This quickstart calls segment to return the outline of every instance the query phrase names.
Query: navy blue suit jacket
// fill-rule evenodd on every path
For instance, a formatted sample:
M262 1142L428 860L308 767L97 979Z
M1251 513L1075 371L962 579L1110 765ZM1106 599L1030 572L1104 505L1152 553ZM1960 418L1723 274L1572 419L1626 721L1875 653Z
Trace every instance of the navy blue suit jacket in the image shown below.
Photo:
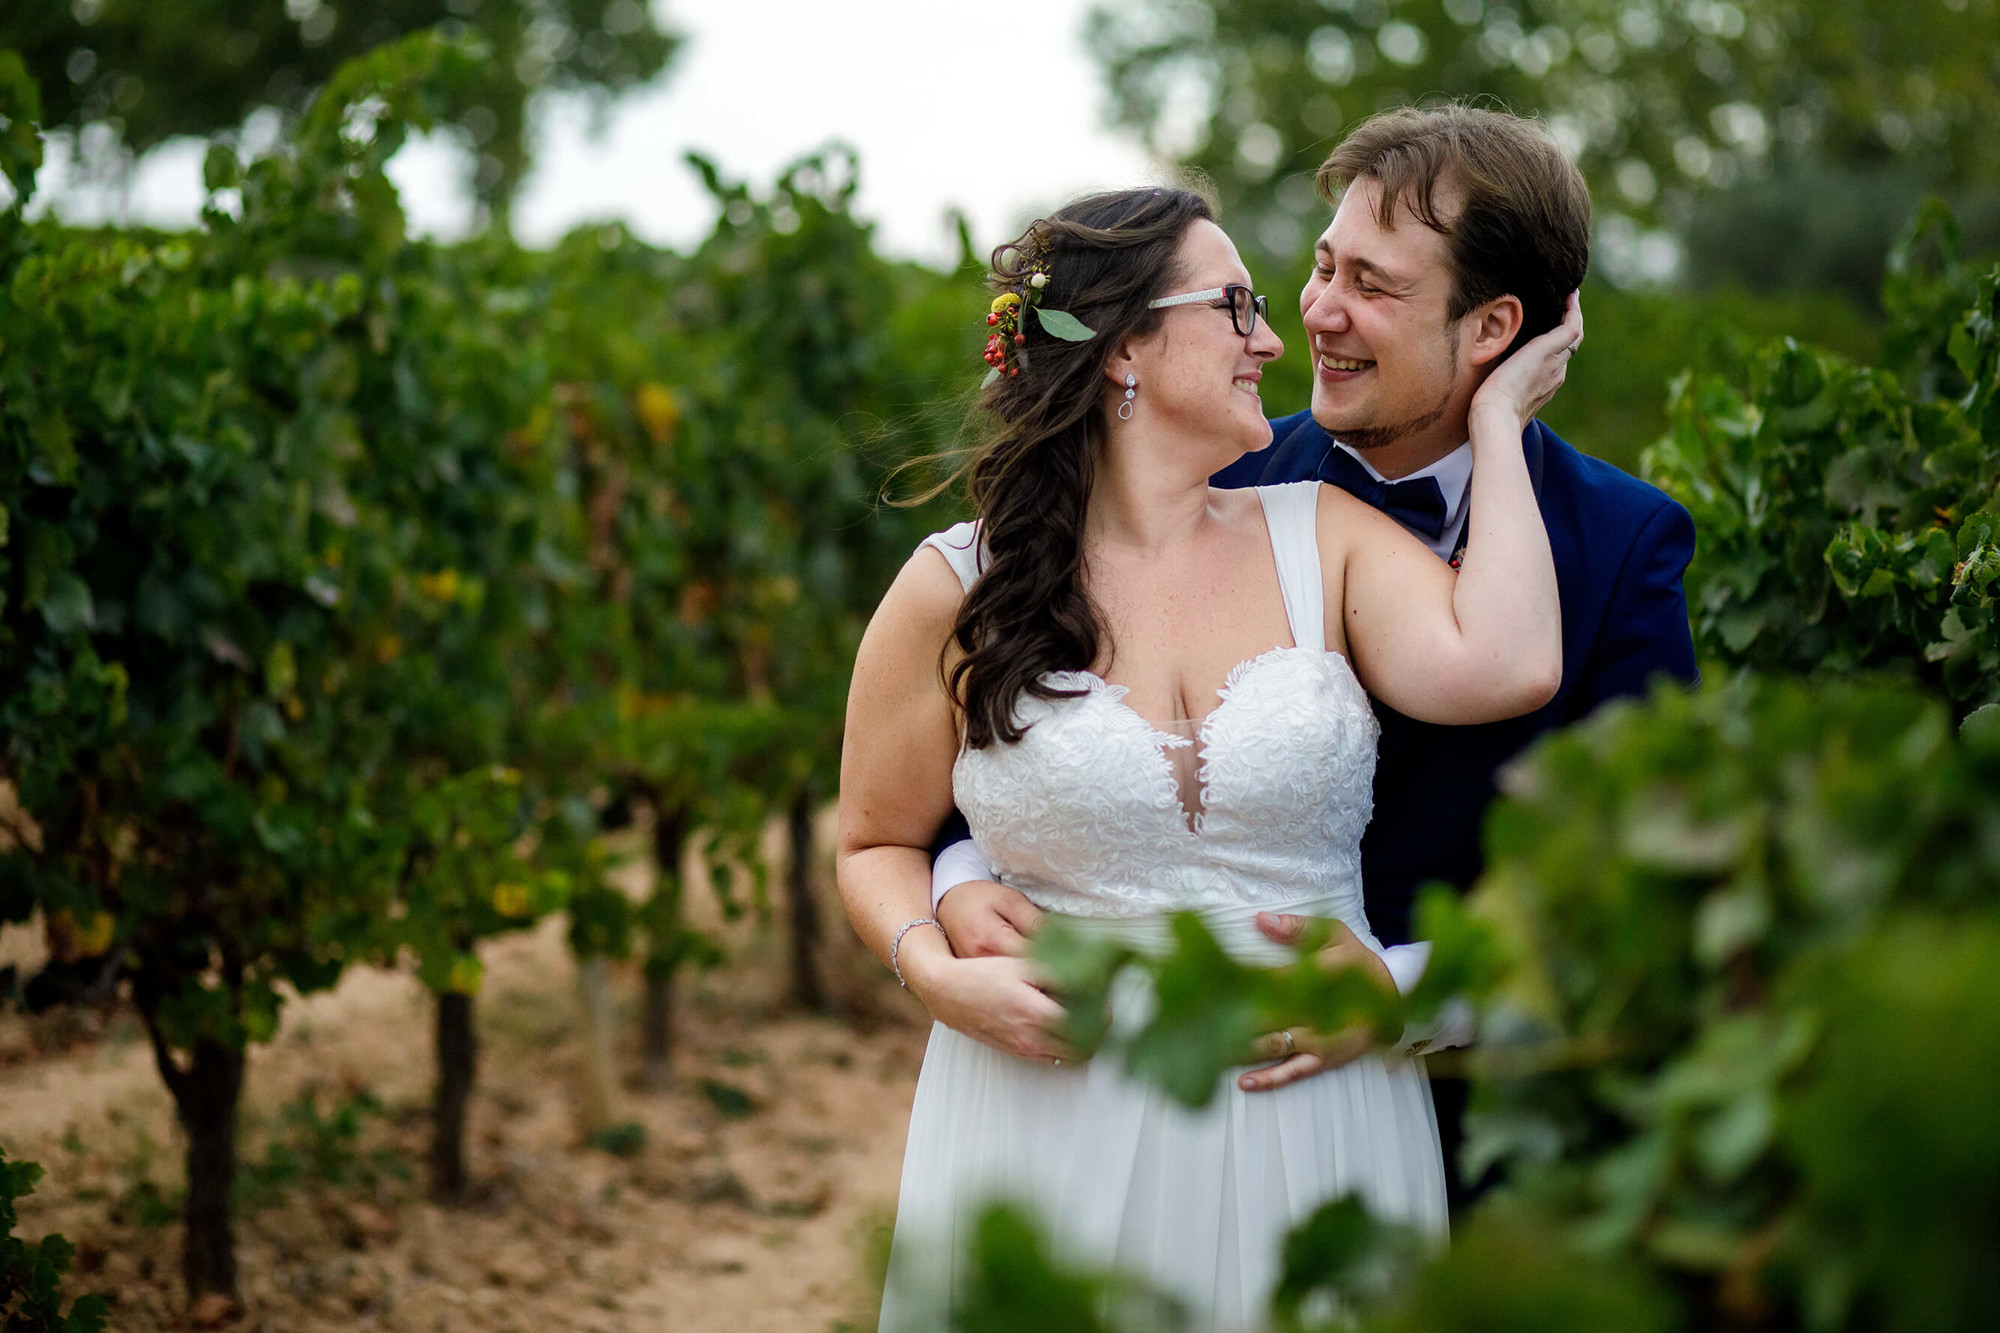
M1681 577L1694 552L1695 532L1688 511L1660 491L1609 464L1580 453L1536 419L1522 435L1525 456L1551 543L1562 609L1564 665L1561 686L1548 705L1523 717L1477 726L1442 726L1413 721L1376 701L1382 732L1374 789L1374 812L1362 843L1364 895L1371 927L1386 945L1408 941L1415 893L1433 879L1468 888L1482 870L1481 829L1498 768L1543 732L1576 721L1610 698L1641 694L1660 673L1690 684L1698 679ZM1274 442L1215 476L1215 485L1233 487L1291 482L1315 477L1332 440L1307 411L1273 422Z

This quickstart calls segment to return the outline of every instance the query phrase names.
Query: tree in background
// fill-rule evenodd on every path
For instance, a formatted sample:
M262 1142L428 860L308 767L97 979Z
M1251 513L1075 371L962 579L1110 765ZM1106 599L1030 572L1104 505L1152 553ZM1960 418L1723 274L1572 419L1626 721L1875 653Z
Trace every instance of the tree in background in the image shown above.
M455 129L476 155L472 186L482 205L501 220L530 163L526 108L535 92L580 89L608 97L656 78L673 57L679 38L660 27L643 0L177 0L170 5L147 0L47 0L0 8L0 47L18 51L42 88L46 129L72 131L86 147L94 130L116 149L138 155L174 136L209 137L237 132L251 112L267 107L294 121L344 61L423 29L483 42L492 57L440 107L439 123Z
M521 261L538 274L536 304L559 392L550 427L567 442L570 478L588 516L588 593L555 607L556 635L596 618L546 695L550 733L579 746L570 761L602 777L601 809L614 820L636 803L650 809L654 892L634 910L615 890L582 889L571 905L585 995L601 994L602 959L643 949L642 1082L657 1088L669 1079L674 986L683 969L717 961L717 947L684 922L683 858L698 836L725 914L771 908L758 835L775 813L790 825L787 889L796 998L815 1008L827 997L816 963L817 907L810 890L812 816L830 794L851 647L878 590L934 517L876 506L887 467L907 455L921 438L896 418L938 395L964 350L936 336L940 275L876 255L868 227L850 212L857 171L851 156L830 151L794 163L768 192L755 192L696 161L720 212L713 234L689 257L649 248L615 224L578 230L545 258ZM601 1130L612 1100L607 1078L591 1078L586 1121ZM748 869L746 901L722 863Z
M1176 0L1140 12L1102 6L1093 16L1089 36L1110 81L1115 116L1163 154L1200 168L1215 179L1231 224L1264 262L1293 263L1322 209L1311 193L1311 172L1344 130L1377 110L1435 95L1494 98L1517 113L1542 115L1586 172L1613 239L1631 239L1633 224L1687 231L1716 191L1764 179L1780 181L1789 218L1830 207L1866 208L1866 197L1842 203L1847 190L1800 199L1799 182L1851 180L1901 180L1909 191L1989 188L2000 179L2000 153L1987 129L2000 115L2000 5L1986 0L1517 0L1513 4L1481 0ZM1758 280L1759 264L1724 265L1705 248L1706 272ZM1865 244L1873 260L1904 215L1892 213ZM1747 239L1715 230L1747 262ZM1797 250L1796 232L1768 251Z
M376 921L375 953L392 964L409 955L436 998L437 1081L431 1158L433 1194L450 1200L465 1193L464 1119L477 1065L473 1011L481 974L476 945L560 907L576 852L542 783L521 784L522 722L541 682L520 669L535 657L551 605L574 590L580 526L561 484L559 448L524 429L550 392L529 303L493 281L504 238L451 249L408 241L384 167L412 125L435 124L460 87L480 79L485 52L425 34L375 50L336 72L291 139L246 168L220 143L209 152L208 253L217 270L342 275L362 295L333 342L308 354L332 401L291 425L332 436L349 466L339 482L350 521L333 552L348 590L347 631L369 660L345 688L346 711L329 737L370 780L369 801L400 816L380 824L392 867L390 912ZM540 865L529 866L517 847L532 841Z
M471 1067L469 998L477 983L476 938L525 924L560 902L560 881L523 863L530 816L511 774L492 765L510 715L508 657L528 641L543 567L561 568L561 494L540 469L548 451L508 434L535 379L495 336L506 324L468 321L429 268L434 251L404 245L400 212L381 170L410 125L434 124L445 91L478 66L465 48L422 34L347 66L281 149L244 168L226 148L210 154L208 229L187 237L106 236L0 214L0 259L12 299L0 308L5 380L0 392L0 463L7 517L0 544L0 760L22 812L0 860L0 918L61 920L113 983L126 977L188 1139L184 1275L191 1297L230 1300L236 1285L230 1199L247 1047L274 1034L285 995L331 986L347 965L413 952L441 998L437 1187L450 1194ZM6 81L8 131L32 116L20 79Z
M1877 357L1881 256L1925 189L1958 188L1971 234L2000 239L2000 211L1977 185L1999 178L1978 118L1993 103L1993 79L1980 77L2000 26L1992 0L1968 0L1962 13L1940 3L1912 15L1873 0L1843 5L1584 0L1422 3L1358 0L1272 4L1178 0L1153 7L1098 10L1089 38L1110 83L1114 116L1164 155L1206 171L1225 205L1224 220L1263 287L1285 307L1307 278L1310 240L1327 220L1311 174L1342 133L1379 108L1437 95L1490 96L1520 112L1543 115L1586 168L1599 212L1594 266L1583 296L1592 338L1544 419L1577 446L1635 472L1641 450L1665 429L1668 382L1684 368L1739 377L1753 347L1806 328L1815 342L1863 362ZM1310 359L1294 353L1267 368L1264 400L1278 414L1303 408L1310 390ZM1678 251L1685 283L1661 291L1630 281ZM1859 45L1862 34L1894 27L1895 40Z
M1702 542L1686 583L1699 651L1706 657L1768 673L1898 671L1917 677L1965 711L2000 701L2000 516L1994 505L2000 474L2000 267L1963 262L1951 217L1933 205L1892 255L1884 302L1898 314L1887 339L1898 364L1865 368L1786 340L1752 359L1744 386L1718 375L1685 375L1675 390L1672 434L1647 453L1646 474L1691 508Z
M715 233L694 258L699 281L681 294L698 318L713 369L695 388L688 409L689 427L714 431L713 465L688 478L689 499L725 514L723 540L704 569L719 580L715 625L733 649L748 695L772 699L784 713L761 787L775 796L788 825L787 891L795 999L815 1009L827 1003L814 948L820 933L813 883L813 817L834 794L848 683L859 640L882 592L925 533L944 525L941 505L901 508L881 503L896 465L914 454L945 448L958 422L949 389L973 364L969 339L938 336L941 330L971 325L970 289L918 265L890 263L875 252L870 226L852 213L860 166L852 150L830 149L793 164L764 199L697 162L723 214Z

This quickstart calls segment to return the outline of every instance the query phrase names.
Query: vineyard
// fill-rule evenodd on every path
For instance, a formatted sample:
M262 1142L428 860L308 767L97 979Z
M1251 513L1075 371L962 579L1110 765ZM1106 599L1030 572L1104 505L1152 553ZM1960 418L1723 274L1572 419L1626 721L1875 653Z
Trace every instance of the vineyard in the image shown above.
M721 216L704 244L678 255L605 224L532 251L494 227L458 244L412 238L384 166L409 137L458 117L491 64L469 44L423 32L349 59L268 153L212 146L199 229L78 229L28 212L41 160L42 91L13 54L0 65L0 771L0 1143L0 1314L36 1333L178 1327L501 1329L870 1327L924 1021L837 918L827 862L847 676L866 617L918 539L958 517L949 500L900 507L958 440L981 335L970 237L956 274L883 258L854 208L857 157L827 149L756 188L694 159ZM1642 393L1667 403L1637 467L1692 511L1701 539L1687 589L1706 686L1607 709L1517 766L1488 828L1491 869L1472 897L1425 900L1433 967L1407 1006L1312 973L1238 969L1190 923L1168 957L1135 959L1050 931L1045 958L1086 1001L1128 966L1157 970L1170 1004L1116 1058L1194 1099L1248 1034L1308 1016L1395 1026L1458 992L1476 999L1492 1038L1460 1062L1477 1086L1470 1151L1509 1179L1437 1257L1342 1201L1292 1236L1275 1321L1307 1328L1331 1305L1368 1329L1951 1329L1980 1327L2000 1296L2000 1126L1989 1097L2000 1033L2000 267L1967 257L1949 211L1927 207L1890 255L1885 331L1814 317L1836 350L1765 337L1821 306L1767 304L1724 337L1714 310L1604 290L1592 328L1677 329L1671 346L1581 372L1550 418L1611 423ZM996 1210L983 1226L967 1330L1119 1328L1112 1277L1062 1268L1026 1219Z
M813 826L832 792L847 666L878 591L937 515L879 505L889 468L950 442L945 418L924 416L963 349L934 335L942 278L878 259L848 207L855 164L838 156L803 161L763 196L707 173L725 218L708 245L684 259L595 228L544 254L485 239L454 248L411 242L382 164L477 64L450 42L419 36L349 64L280 151L248 163L219 145L205 167L210 197L199 235L94 234L4 219L5 653L0 682L11 792L0 916L45 922L51 957L23 987L30 1010L128 995L187 1141L181 1274L194 1297L239 1289L233 1205L254 1182L238 1149L246 1061L285 1028L287 1007L362 968L401 969L429 992L433 1061L420 1149L423 1193L446 1202L470 1196L466 1114L477 1087L486 946L558 917L581 976L577 1136L633 1152L646 1141L611 1062L625 1044L609 976L626 959L644 979L635 1035L648 1088L671 1081L677 979L722 957L716 931L689 924L697 895L715 919L784 920L786 989L810 1012L834 1005ZM643 891L614 885L607 837L644 856ZM7 162L18 201L32 193L33 138ZM32 89L14 66L10 123L33 122ZM790 841L769 855L758 840L776 819Z

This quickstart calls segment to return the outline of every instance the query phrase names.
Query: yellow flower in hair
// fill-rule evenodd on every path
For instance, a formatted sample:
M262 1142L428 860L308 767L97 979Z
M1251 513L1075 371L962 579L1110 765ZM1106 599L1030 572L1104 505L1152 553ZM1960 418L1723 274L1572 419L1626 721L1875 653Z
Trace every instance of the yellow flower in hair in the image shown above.
M1004 312L1009 308L1020 304L1022 298L1018 294L1010 292L996 297L992 303L990 309L991 313L999 314Z

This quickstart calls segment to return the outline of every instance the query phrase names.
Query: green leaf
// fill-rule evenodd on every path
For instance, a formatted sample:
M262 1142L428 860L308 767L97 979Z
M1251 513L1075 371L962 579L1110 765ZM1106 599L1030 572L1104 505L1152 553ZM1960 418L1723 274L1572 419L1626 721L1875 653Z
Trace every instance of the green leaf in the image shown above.
M240 183L242 175L242 165L233 148L226 143L212 142L206 154L203 166L203 177L205 188L211 192L234 187Z
M1055 337L1072 342L1088 341L1096 336L1095 332L1065 311L1033 307L1045 331Z
M1989 703L1974 710L1965 717L1960 727L1960 736L1968 745L1979 746L2000 754L2000 703Z
M292 644L287 640L280 639L273 643L266 655L264 674L267 693L275 697L285 697L293 693L297 684L297 672L296 659Z
M43 145L38 123L42 114L38 86L18 52L0 49L0 173L11 186L14 196L10 212L22 210L34 193L36 174L43 160Z
M1001 377L1001 371L995 367L990 369L980 382L979 388L983 390L989 387Z
M52 634L63 635L91 629L95 619L93 599L89 588L77 574L66 569L54 574L40 602L40 608L45 622Z
M1773 1123L1773 1106L1770 1094L1760 1089L1746 1091L1704 1126L1696 1142L1696 1153L1713 1179L1726 1182L1737 1178L1755 1162L1770 1142Z
M30 475L37 481L47 485L70 485L76 480L78 457L75 450L73 432L68 420L61 413L52 413L45 416L37 423L34 434L37 451L30 465Z
M1377 1302L1391 1291L1401 1289L1426 1252L1426 1244L1413 1229L1377 1220L1358 1195L1345 1195L1325 1203L1286 1236L1283 1248L1283 1273L1272 1303L1287 1327L1296 1327L1309 1302L1329 1295L1351 1305Z

